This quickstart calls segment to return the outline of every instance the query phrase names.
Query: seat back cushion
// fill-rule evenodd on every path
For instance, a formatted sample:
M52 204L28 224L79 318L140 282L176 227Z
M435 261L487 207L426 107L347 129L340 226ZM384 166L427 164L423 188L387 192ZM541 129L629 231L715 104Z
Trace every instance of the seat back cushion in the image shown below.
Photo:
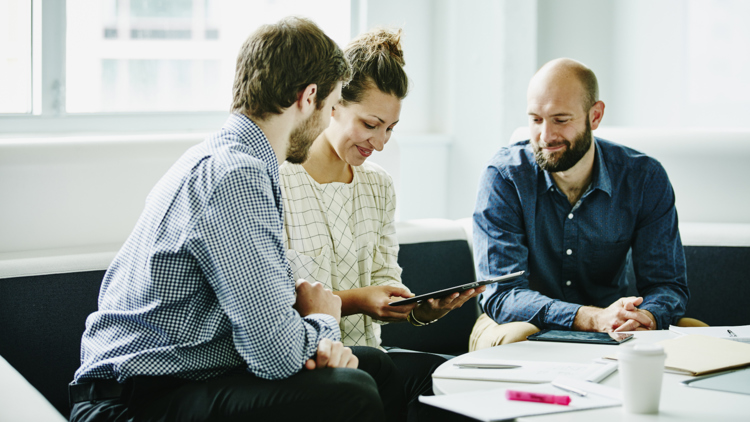
M713 326L744 325L750 324L750 307L747 302L750 297L750 247L700 246L684 246L685 253L688 285L690 290L690 298L685 316L695 318Z
M69 413L67 386L80 364L80 343L87 316L97 309L97 298L104 271L86 272L0 279L0 355L12 366L62 414L67 417Z
M475 281L475 275L471 251L465 239L432 242L401 244L398 261L403 270L402 281L414 294L421 294ZM421 327L415 327L408 323L394 323L383 325L382 330L383 345L407 349L454 355L467 352L470 332L477 317L476 298L453 311L432 325Z

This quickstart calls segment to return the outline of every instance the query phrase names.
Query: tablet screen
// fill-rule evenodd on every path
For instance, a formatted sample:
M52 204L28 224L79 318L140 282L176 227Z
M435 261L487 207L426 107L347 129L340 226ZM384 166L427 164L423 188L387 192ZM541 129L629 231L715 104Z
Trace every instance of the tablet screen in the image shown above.
M416 296L410 298L389 303L390 306L399 306L418 302L432 298L437 298L444 297L456 292L460 292L486 285L496 283L502 281L506 281L515 279L521 276L525 271L519 271L507 275L492 279L472 282L461 285Z
M633 338L633 334L621 333L586 332L580 331L551 330L544 330L528 336L527 340L549 341L602 344L618 344Z

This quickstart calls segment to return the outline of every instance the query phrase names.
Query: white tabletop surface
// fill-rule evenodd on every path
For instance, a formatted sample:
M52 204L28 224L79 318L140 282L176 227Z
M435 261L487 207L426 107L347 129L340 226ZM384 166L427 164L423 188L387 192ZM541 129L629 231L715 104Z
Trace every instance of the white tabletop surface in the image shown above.
M49 422L63 422L67 420L49 403L43 395L38 391L0 355L0 421Z
M737 421L750 422L750 395L731 393L682 386L681 381L692 377L664 372L659 415L639 415L626 413L619 407L519 418L519 421L537 422L560 421L625 421L629 422L648 421ZM463 356L486 359L557 361L581 363L590 363L595 359L610 355L616 354L617 348L640 343L652 343L678 336L663 329L662 331L634 332L635 338L619 346L527 341L476 351ZM487 381L477 381L433 378L433 387L435 394L447 394L494 388L518 387L518 383ZM615 372L600 383L620 389L619 374ZM452 365L451 360L437 368L435 374Z

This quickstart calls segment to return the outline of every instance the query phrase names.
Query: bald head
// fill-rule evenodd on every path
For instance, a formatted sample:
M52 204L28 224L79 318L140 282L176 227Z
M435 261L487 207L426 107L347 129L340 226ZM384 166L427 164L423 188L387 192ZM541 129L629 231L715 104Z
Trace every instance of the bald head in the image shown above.
M532 78L529 85L528 95L531 96L532 92L545 91L552 89L557 89L565 91L569 94L580 96L582 106L584 111L588 111L599 99L598 84L597 79L593 71L578 61L566 58L560 58L548 62L541 67Z

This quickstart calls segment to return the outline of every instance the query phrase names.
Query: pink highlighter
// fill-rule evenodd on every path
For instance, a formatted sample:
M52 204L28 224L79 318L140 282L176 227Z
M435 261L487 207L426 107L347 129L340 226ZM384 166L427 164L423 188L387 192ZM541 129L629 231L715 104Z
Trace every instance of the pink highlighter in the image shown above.
M571 398L568 396L564 396L540 393L519 391L515 390L506 390L506 399L511 400L533 402L567 405L571 402Z

